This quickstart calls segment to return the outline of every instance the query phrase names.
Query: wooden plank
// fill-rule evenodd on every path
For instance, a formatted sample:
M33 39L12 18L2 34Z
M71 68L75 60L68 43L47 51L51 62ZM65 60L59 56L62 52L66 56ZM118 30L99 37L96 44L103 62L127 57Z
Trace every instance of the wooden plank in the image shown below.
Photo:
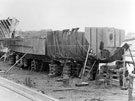
M78 32L78 38L77 39L81 45L82 47L83 45L83 40L82 42L83 33L82 32ZM83 50L80 46L79 48L79 45L76 46L78 46L77 50L78 48L78 53L81 57L83 54Z
M83 48L84 44L84 34L86 34L82 32L81 35L80 39L81 38L80 40L82 41L80 42ZM82 47L81 55L84 56L84 53L85 51Z
M65 58L68 54L67 47L67 34L68 33L64 32L64 37L63 35L64 41L63 39L64 43L64 52Z
M63 46L62 41L62 31L59 31L59 35L58 33L59 37L59 41L58 39L59 47L59 49L61 53L62 57L63 55L63 51L62 50Z
M120 43L121 45L123 40L124 42L125 36L125 31L124 30L120 30Z
M96 51L97 45L96 47L97 43L96 45L97 41L96 36L97 38L96 33L96 29L97 28L93 27L91 29L91 40L92 38L91 43L92 46L91 47L93 50L95 54L96 52Z
M75 43L76 47L76 56L80 56L80 50L77 43L77 40L79 40L80 34L78 31L76 34L76 39Z
M91 35L90 31L90 27L85 27L85 36L86 40L90 43L91 42L90 38L91 40L90 35L91 37L90 33Z
M85 36L84 33L81 33L81 39L79 39L83 41L79 42L78 40L78 44L81 49L81 56L84 57L86 56L87 49L86 45L87 47L87 41Z
M78 53L78 50L79 52L77 42L78 36L78 32L75 32L75 43L76 51L76 55L80 55Z
M82 37L83 42L83 46L85 50L89 50L88 49L89 44L91 48L93 48L92 45L92 28L90 27L85 27L85 32L83 38ZM83 55L86 56L86 53L83 49Z
M119 47L121 43L120 40L120 31L117 29L115 29L115 47Z
M104 48L110 50L108 51L112 51L112 50L114 47L114 36L115 38L114 33L114 28L109 28L105 27L103 30L103 36Z
M48 42L50 32L47 32L47 37L46 42L47 44L46 49L47 47L46 51L47 49L47 54L49 57L50 51L49 43L50 45L49 40Z
M72 39L71 35L72 36L70 31L69 36L69 40L68 38L69 42L69 47L70 57L72 56L72 52L71 54L72 50Z
M70 57L71 57L70 48L70 42L71 44L70 39L70 32L68 32L66 36L67 41L66 44L66 49L67 53L69 56Z
M56 49L55 50L53 54L54 56L58 57L59 54L58 49L57 43L58 39L57 35L58 33L58 31L54 31L54 46L52 46Z
M53 39L53 32L48 32L47 35L47 55L50 56L51 56L53 49L52 51Z
M54 33L54 44L55 50L53 54L57 57L59 57L58 44L58 39L59 41L58 34L60 32L56 31Z
M57 33L58 44L58 48L57 46L59 54L62 58L63 57L62 48L61 50L62 46L61 48L62 43L61 39L62 41L62 33L63 32L59 31Z
M70 57L73 55L74 51L74 38L73 40L74 36L73 38L74 34L75 33L70 32L70 33L69 37L70 35L69 40L70 38L69 42L70 40L69 45L70 45L69 48L70 46L69 52L70 50L69 54L70 52Z
M103 42L103 28L97 28L97 46L96 53L98 57L101 57L100 50L100 44L102 40Z
M65 33L62 32L62 43L63 47L62 48L63 54L65 57Z
M73 54L74 52L77 56L77 48L76 39L77 37L75 32L73 32L74 36L73 42L74 40L73 48L74 46L74 51Z
M65 53L64 48L65 50L64 46L65 48L64 43L64 34L65 33L61 32L62 37L61 35L62 46L61 49L63 53L63 56L65 56Z
M51 34L49 42L50 40L50 52L52 56L55 50L54 45L54 32L52 30Z
M74 32L73 31L71 35L72 37L71 36L72 44L71 42L72 47L72 54L76 53L76 37Z
M55 32L53 30L52 35L52 42L51 47L52 55L56 56L55 55L56 50L55 43Z

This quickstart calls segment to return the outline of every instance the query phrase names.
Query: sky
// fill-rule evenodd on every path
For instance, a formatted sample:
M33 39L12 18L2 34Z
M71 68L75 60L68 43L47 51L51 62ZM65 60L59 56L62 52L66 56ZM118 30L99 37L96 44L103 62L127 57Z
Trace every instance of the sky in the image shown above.
M78 27L83 31L85 30L85 27L113 27L123 29L127 32L125 33L131 32L135 32L135 0L0 0L0 19L5 19L9 17L13 17L17 18L20 22L17 28L17 30L25 30L23 31L30 30L36 30L51 29L55 30L70 29Z

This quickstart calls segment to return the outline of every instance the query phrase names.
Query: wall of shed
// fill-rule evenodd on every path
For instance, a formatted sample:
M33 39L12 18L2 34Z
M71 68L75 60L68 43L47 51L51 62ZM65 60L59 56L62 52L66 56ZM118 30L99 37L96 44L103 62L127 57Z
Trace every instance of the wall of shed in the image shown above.
M45 55L45 49L46 51L45 44L45 39L43 38L15 38L13 39L8 39L4 41L4 44L10 49L16 52L25 53L29 52L28 53L30 54L43 55Z
M116 47L120 47L121 44L124 39L125 35L125 31L124 30L112 28L104 27L100 28L102 27L86 27L85 30L85 36L89 43L91 47L98 56L99 58L100 56L100 51L99 46L100 48L100 42L102 41L104 44L104 48L109 50L111 53L112 55L113 53L116 48Z
M84 57L85 53L85 49L88 47L88 43L84 36L84 32L74 32L64 33L61 31L50 31L52 32L48 32L47 37L47 54L52 57L57 58L68 58L66 57L71 58L69 57L75 58L79 58Z
M124 30L117 29L113 28L101 27L86 27L85 30L85 32L72 32L64 33L61 31L42 31L42 35L40 38L41 31L38 32L37 30L36 34L37 36L32 37L18 38L9 39L6 41L8 45L7 46L11 49L17 52L26 53L32 46L33 48L29 53L29 54L42 55L48 55L49 57L56 58L72 58L81 60L85 60L86 55L89 44L91 47L97 55L99 58L100 56L100 49L99 49L101 40L103 43L104 41L104 48L109 50L111 53L112 55L116 48L117 47L119 47L124 39L125 34ZM34 32L31 32L31 36L32 34Z

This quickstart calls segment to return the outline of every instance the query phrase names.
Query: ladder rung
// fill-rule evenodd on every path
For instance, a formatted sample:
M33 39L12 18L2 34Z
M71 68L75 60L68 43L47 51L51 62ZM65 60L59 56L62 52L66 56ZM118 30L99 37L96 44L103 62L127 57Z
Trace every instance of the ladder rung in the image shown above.
M86 68L90 68L90 66L85 66Z
M89 72L91 70L85 69L85 71Z

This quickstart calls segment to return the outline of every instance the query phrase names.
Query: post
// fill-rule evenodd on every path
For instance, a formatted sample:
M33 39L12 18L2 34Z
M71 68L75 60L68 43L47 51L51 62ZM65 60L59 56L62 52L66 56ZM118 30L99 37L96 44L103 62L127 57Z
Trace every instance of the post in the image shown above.
M134 101L135 99L135 94L134 96L135 90L134 92L134 87L133 83L134 83L135 74L131 74L129 75L129 79L128 92L128 101Z
M70 81L71 67L71 63L70 62L66 62L63 68L63 85L64 87L68 87L70 85L69 81ZM68 60L67 59L67 61L68 61Z
M123 87L121 88L125 88L126 86L126 81L125 74L126 70L125 61L125 50L124 48L124 52L123 61L124 59L123 64Z
M129 49L130 54L134 67L134 73L135 71L135 64L132 53L131 54L130 46Z

